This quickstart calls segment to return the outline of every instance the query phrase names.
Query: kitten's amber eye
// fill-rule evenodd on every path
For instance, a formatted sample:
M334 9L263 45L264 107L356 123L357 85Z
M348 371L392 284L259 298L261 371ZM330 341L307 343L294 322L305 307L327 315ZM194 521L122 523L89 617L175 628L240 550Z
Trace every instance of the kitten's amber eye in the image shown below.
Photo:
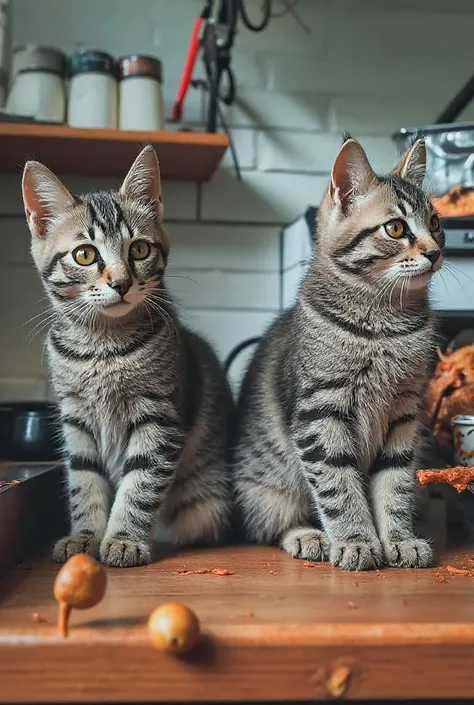
M146 241L135 241L131 244L130 251L130 256L135 260L143 260L149 255L150 251L150 246Z
M429 226L429 228L431 232L435 232L439 230L440 228L440 223L439 219L437 215L432 215L430 219Z
M386 223L384 227L387 234L391 237L397 239L403 237L405 233L405 225L404 221L400 220L393 220L387 223Z
M88 266L94 263L97 259L97 251L95 247L91 246L81 246L74 250L72 254L76 262L82 266Z

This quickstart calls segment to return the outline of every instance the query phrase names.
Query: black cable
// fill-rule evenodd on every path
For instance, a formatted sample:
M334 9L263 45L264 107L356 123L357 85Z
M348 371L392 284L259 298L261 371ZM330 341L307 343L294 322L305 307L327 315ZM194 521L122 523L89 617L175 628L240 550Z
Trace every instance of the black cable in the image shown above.
M220 122L230 141L229 146L236 174L238 180L242 181L240 166L232 134L223 113L219 100L225 102L222 98L218 98L216 105L216 114ZM201 79L196 79L191 81L191 86L196 89L201 88L204 92L209 92L209 84Z
M472 76L449 103L438 117L435 124L441 124L454 122L474 97L474 76Z
M224 366L225 374L227 375L232 364L239 354L246 348L256 344L260 341L260 337L256 337L245 340L239 344L230 352L225 361Z
M263 31L268 25L271 19L272 11L272 0L263 0L262 5L262 17L259 23L255 23L251 21L245 7L245 0L239 0L239 5L240 15L244 24L250 31L257 32Z
M229 138L229 146L236 174L237 180L242 181L240 166L233 138L229 128L220 105L218 101L217 106L217 111L219 119L226 133Z

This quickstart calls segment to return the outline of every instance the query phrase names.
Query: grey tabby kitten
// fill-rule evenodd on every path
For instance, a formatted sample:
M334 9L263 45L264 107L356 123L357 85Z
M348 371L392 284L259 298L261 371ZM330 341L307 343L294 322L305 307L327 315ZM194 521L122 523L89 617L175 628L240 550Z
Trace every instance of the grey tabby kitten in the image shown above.
M427 302L427 289L431 276L441 266L444 235L437 214L421 187L425 172L425 142L417 140L390 176L376 176L359 142L347 138L335 160L331 181L317 217L318 244L295 305L278 319L265 334L250 365L241 392L234 473L236 497L249 538L262 543L278 542L293 557L320 561L328 557L333 565L349 570L373 569L385 562L394 567L427 567L433 559L429 544L414 536L413 521L416 488L414 466L419 434L419 418L433 338L433 325Z
M71 535L58 541L52 557L60 563L79 552L90 553L109 566L133 566L150 562L152 535L159 515L170 527L176 543L189 544L200 540L214 542L221 539L230 521L231 505L228 462L228 436L233 413L232 397L222 369L207 343L180 325L163 281L169 250L168 238L162 226L162 203L158 162L154 150L149 146L139 154L118 192L96 192L75 198L47 168L36 162L27 162L23 177L23 198L32 240L32 255L57 317L46 340L53 385L60 405L69 492Z

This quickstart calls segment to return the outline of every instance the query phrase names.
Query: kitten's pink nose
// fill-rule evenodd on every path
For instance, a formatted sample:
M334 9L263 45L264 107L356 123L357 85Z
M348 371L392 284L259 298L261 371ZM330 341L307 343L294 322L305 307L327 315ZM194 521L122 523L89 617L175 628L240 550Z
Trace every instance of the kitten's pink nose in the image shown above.
M112 281L107 284L123 298L129 290L131 286L131 282L127 281Z

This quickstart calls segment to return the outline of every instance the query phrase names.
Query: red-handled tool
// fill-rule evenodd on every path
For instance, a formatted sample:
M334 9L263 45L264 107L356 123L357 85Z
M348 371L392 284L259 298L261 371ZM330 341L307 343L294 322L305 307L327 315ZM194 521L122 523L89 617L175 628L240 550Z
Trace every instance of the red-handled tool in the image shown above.
M172 122L180 122L182 118L184 101L190 84L193 71L199 49L202 25L209 18L213 4L208 0L200 16L196 18L191 36L190 44L183 71L172 112Z

